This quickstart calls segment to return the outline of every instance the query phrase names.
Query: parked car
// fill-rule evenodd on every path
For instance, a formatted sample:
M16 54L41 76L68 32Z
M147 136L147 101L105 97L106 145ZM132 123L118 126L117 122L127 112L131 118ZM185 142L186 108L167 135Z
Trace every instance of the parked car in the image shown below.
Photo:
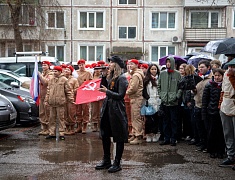
M8 98L14 106L17 112L17 124L33 123L37 121L38 121L39 112L39 108L36 104L35 102L30 95L31 94L27 91L21 90L17 87L16 86L14 87L8 85L2 82L0 82L0 93Z
M9 128L14 127L16 123L17 114L16 110L11 102L4 96L0 94L0 130L3 130Z
M2 82L6 84L10 85L14 82L15 84L16 82L18 86L19 86L21 90L28 90L30 86L31 79L28 77L24 77L20 76L17 74L11 71L7 70L0 69L0 82Z
M14 72L20 76L31 77L32 77L33 71L34 71L35 57L33 56L20 56L18 57L0 57L0 69L10 70L10 71ZM55 66L60 65L60 64L57 58L48 56L38 56L38 61L39 59L38 66L39 71L42 71L42 66L41 62L46 60L50 62L51 62L51 64Z

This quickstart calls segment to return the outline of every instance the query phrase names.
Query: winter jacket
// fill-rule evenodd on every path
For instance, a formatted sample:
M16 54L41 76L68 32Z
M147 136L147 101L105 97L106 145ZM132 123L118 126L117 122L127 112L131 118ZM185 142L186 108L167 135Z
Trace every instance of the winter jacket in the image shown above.
M68 82L67 78L65 77L61 74L58 78L56 77L54 77L50 80L48 84L46 98L45 97L45 102L46 102L52 107L60 107L65 105L67 101L68 102L73 103L74 101L74 95L71 90L69 85Z
M47 88L49 80L53 78L53 72L52 72L49 70L45 71L43 71L41 75L39 77L40 81L39 86L40 84L40 99L45 99L46 94L47 92Z
M77 90L79 86L77 79L72 76L69 76L68 79L68 83L70 87L75 99L76 99Z
M114 142L128 142L128 123L126 114L126 110L124 101L124 97L126 93L127 85L128 87L128 82L124 74L123 74L119 76L119 77L114 80L116 81L107 82L106 77L102 77L102 82L105 83L100 85L107 85L108 90L106 92L106 97L103 102L100 115L101 119L100 124L100 133L102 137L113 137ZM106 122L109 121L109 123Z
M179 99L181 95L181 91L182 90L178 89L178 83L181 78L181 77L180 73L176 70L175 69L175 61L173 57L168 57L171 63L171 67L170 70L174 72L169 72L166 70L162 71L160 74L158 81L158 90L159 96L163 104L167 106L174 106L178 105L178 99Z
M130 81L127 92L126 93L128 96L129 94L130 99L134 99L140 97L142 97L143 86L143 82L144 76L143 71L140 69L136 69L131 72L131 76Z
M196 93L194 94L195 106L199 108L203 107L202 106L202 97L204 89L207 83L211 80L212 76L212 72L210 72L210 74L208 76L204 77L204 79L197 84L196 87Z
M77 81L78 79L79 86L81 86L85 81L92 80L93 79L92 74L88 71L87 70L83 71L77 70L78 76Z
M143 92L143 97L146 98L144 99L148 101L148 105L149 105L153 106L156 111L158 111L161 103L161 101L158 94L157 87L158 86L152 86L152 82L150 80L148 84L147 85L146 87L145 85Z
M203 92L202 101L202 120L206 120L210 115L219 115L219 110L218 106L220 97L220 95L222 88L222 84L219 84L211 80L210 80L208 84L206 84L206 85Z
M223 96L221 105L220 110L228 116L235 116L235 90L231 82L233 82L232 80L233 78L227 75L228 71L229 70L227 70L224 75L223 80L222 88Z

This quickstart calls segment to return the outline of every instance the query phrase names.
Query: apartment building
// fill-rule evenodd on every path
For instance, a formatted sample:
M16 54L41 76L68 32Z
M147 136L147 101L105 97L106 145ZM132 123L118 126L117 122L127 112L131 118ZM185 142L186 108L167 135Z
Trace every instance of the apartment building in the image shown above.
M124 59L135 58L147 61L157 62L160 57L170 54L184 55L192 51L199 51L207 42L211 40L234 36L235 28L235 21L234 6L230 4L227 0L182 0L167 1L163 0L88 0L84 1L80 0L57 0L46 1L40 0L44 12L45 21L37 22L37 15L26 11L22 7L22 15L24 18L22 23L27 29L22 28L22 35L24 42L24 51L39 50L48 52L50 56L55 56L60 60L66 62L75 62L79 59L83 58L90 62L105 60L111 55L119 55ZM13 30L9 28L11 24L4 22L0 17L0 56L12 56L15 51ZM0 4L0 12L5 16L9 16L6 10L6 5Z

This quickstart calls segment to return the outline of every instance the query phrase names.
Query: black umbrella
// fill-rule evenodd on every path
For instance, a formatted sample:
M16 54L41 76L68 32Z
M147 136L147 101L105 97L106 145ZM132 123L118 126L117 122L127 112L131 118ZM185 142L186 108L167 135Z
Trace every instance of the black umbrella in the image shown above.
M215 54L235 54L235 38L231 37L232 38L227 38L223 39L210 41L206 44L201 51L208 52Z

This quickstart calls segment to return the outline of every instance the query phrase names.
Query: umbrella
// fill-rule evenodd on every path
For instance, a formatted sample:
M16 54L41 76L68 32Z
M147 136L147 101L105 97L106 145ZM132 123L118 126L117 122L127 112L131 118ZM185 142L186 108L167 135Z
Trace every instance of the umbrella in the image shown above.
M183 57L175 55L169 55L167 56L161 57L159 60L159 64L161 65L165 65L166 63L166 59L169 57L173 57L175 59L175 63L176 63L178 67L180 64L187 63L187 59L186 61Z
M193 56L189 59L187 63L192 65L196 68L198 68L198 65L199 61L203 60L207 60L210 61L214 59L213 57L206 55L201 54L199 55Z
M206 44L201 51L208 52L215 54L235 54L235 38L231 37L232 38L227 38L223 39L210 41Z
M192 52L190 53L185 56L182 57L186 60L187 60L193 56L200 55L202 53L196 52Z

